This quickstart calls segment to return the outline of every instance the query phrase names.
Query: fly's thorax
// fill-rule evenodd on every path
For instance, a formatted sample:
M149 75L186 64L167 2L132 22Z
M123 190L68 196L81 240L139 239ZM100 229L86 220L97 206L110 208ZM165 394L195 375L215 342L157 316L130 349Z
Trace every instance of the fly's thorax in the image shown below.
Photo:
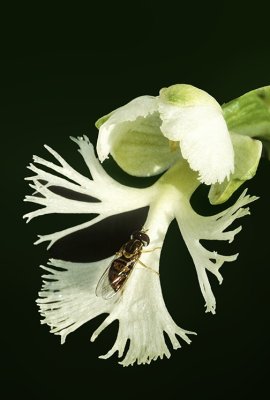
M142 241L141 241L137 239L132 239L124 245L123 254L126 258L131 258L133 257L142 251L143 245Z

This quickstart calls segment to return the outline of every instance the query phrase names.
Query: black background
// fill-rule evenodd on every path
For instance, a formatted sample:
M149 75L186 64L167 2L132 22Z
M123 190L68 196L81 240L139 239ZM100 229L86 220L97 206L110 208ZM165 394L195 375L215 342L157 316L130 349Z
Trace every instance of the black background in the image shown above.
M87 134L95 144L97 133L94 123L96 119L137 96L145 94L157 95L160 88L176 83L189 83L204 89L223 103L252 89L269 84L269 19L265 3L258 1L252 5L226 2L190 4L182 3L136 1L132 3L99 3L89 7L64 5L60 8L39 3L34 6L15 6L2 14L2 80L1 155L2 201L2 263L1 278L2 308L1 372L7 396L24 394L29 398L80 398L98 396L102 398L121 397L135 398L158 395L162 390L169 396L216 399L225 398L250 398L267 390L269 347L269 290L268 213L270 196L268 186L270 169L268 161L262 161L255 179L248 183L249 193L261 196L260 200L251 205L252 215L240 221L244 228L231 245L216 245L227 254L241 252L237 261L223 266L224 283L220 286L210 277L217 300L217 316L205 314L194 267L175 224L169 230L161 260L162 286L166 303L172 316L180 326L198 333L189 347L186 343L167 360L153 362L148 366L120 367L115 356L108 360L99 360L97 356L106 352L114 342L117 324L106 330L93 345L89 340L91 334L104 317L99 318L86 324L68 338L65 345L61 347L59 337L49 334L47 327L40 325L35 300L41 284L41 272L36 266L47 261L48 254L44 245L32 246L37 233L48 233L74 222L74 218L51 216L36 220L26 226L21 215L31 210L31 205L21 202L24 195L29 192L23 178L28 174L25 169L33 154L47 156L42 144L48 143L76 168L86 171L69 136ZM206 214L214 211L207 204L207 189L202 187L193 200L195 209ZM109 162L106 167L121 181L140 186L138 180L130 180ZM111 234L105 232L98 247L101 257ZM118 241L122 240L123 230L119 221Z

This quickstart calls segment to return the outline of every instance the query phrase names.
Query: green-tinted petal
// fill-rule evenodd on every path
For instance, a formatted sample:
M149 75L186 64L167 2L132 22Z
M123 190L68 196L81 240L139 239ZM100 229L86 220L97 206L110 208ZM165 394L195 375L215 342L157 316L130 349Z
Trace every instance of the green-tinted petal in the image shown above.
M115 111L113 111L108 114L104 116L103 116L96 121L95 124L96 128L98 129L112 116Z
M229 129L229 131L252 137L259 137L270 141L270 86L266 86L261 88L251 91L223 105L222 107L225 119Z
M137 98L136 98L127 104L115 110L109 114L102 118L97 121L97 124L100 126L97 144L97 153L100 160L102 162L108 157L109 153L112 153L112 149L114 146L118 136L122 131L125 124L131 121L136 121L136 119L142 117L146 117L152 114L157 111L157 101L155 97L151 96L142 96Z
M214 98L206 92L200 89L188 84L176 84L166 88L160 89L160 95L159 95L161 102L167 103L173 105L181 107L208 106L215 107L219 109L221 107Z
M140 117L135 121L123 123L118 126L118 131L111 149L111 153L116 162L123 170L131 175L141 177L157 175L161 173L172 165L175 161L181 157L180 148L178 142L171 142L164 137L160 129L160 119L158 113L154 113L146 118Z
M233 193L247 180L251 179L255 174L257 169L261 154L262 149L262 145L261 141L253 139L247 136L232 134L231 137L234 149L235 159L235 170L231 177L229 181L227 180L220 184L215 184L211 186L209 193L209 200L211 204L219 204L223 203L228 200Z

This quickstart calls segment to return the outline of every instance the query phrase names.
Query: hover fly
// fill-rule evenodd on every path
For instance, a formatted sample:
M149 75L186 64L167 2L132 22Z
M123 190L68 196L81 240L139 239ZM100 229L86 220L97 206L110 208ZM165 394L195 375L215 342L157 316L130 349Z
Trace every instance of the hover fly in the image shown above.
M120 289L122 289L129 277L135 265L138 261L145 267L150 269L151 271L156 272L142 263L139 259L144 247L148 246L150 242L149 236L143 230L139 230L134 232L130 237L130 240L124 244L116 254L115 257L110 264L101 277L97 285L96 290L96 296L101 297L104 299L109 299L113 297Z

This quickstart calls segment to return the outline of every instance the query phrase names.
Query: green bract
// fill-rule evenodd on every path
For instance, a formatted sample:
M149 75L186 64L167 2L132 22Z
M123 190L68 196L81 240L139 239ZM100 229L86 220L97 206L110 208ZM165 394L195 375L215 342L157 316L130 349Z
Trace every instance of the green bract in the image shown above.
M243 135L264 139L270 141L270 86L267 86L251 91L223 105L222 107L227 125L230 131Z

